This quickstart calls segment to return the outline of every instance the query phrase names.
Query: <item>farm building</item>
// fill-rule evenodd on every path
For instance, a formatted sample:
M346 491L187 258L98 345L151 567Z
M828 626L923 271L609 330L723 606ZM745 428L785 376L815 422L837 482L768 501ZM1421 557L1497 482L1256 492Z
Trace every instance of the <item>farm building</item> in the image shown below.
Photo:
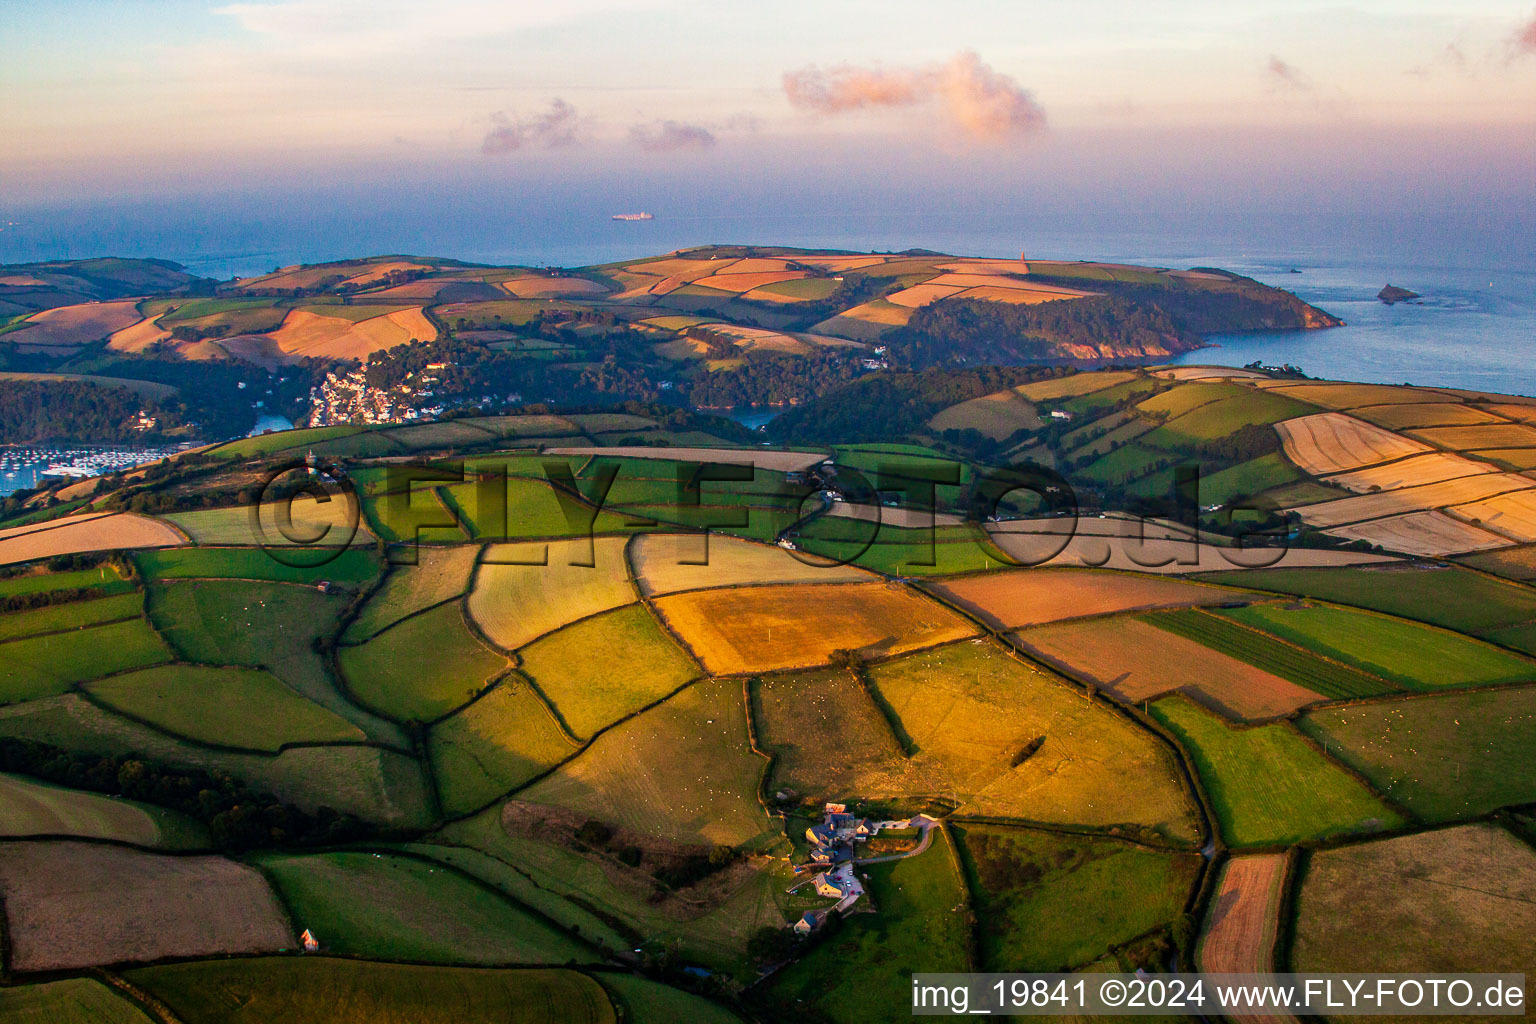
M818 930L824 925L828 915L827 910L813 910L805 913L793 924L793 930L799 935L808 935Z

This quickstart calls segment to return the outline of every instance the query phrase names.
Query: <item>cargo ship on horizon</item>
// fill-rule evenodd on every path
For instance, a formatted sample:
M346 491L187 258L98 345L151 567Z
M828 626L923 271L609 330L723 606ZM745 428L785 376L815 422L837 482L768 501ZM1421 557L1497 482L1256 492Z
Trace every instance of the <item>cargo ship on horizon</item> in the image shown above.
M624 213L612 215L612 220L619 221L645 221L654 220L654 215L644 211L636 213Z

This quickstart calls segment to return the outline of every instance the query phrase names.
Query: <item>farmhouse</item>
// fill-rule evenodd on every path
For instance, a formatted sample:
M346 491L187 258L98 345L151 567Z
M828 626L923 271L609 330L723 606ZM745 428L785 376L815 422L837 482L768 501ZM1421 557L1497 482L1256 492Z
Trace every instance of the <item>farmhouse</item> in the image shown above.
M805 913L792 926L794 931L800 935L808 935L822 927L828 918L828 912L824 910L813 910Z

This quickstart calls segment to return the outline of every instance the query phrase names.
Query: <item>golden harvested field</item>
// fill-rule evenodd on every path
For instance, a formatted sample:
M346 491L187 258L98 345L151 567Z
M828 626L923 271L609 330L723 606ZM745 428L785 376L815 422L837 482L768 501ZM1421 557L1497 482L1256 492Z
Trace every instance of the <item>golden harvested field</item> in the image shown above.
M662 704L603 733L585 751L518 795L519 800L554 805L644 834L676 842L739 844L759 837L773 825L755 796L767 760L751 752L741 682L734 680L709 680L689 687Z
M1081 621L1026 629L1014 634L1015 641L1025 649L1094 683L1123 701L1137 703L1177 690L1234 718L1257 719L1280 715L1326 698L1289 681L1133 617Z
M1037 570L1023 569L975 575L928 583L928 587L975 614L995 628L1005 630L1076 618L1145 609L1227 603L1243 600L1246 594L1198 584L1126 574L1066 568Z
M590 281L583 277L547 277L536 275L529 277L516 277L509 281L502 281L501 286L519 299L554 299L568 296L599 295L607 294L608 289L594 281Z
M3 336L6 343L59 348L74 348L103 339L138 322L141 318L134 299L64 306L39 312L28 318L26 327Z
M1180 381L1233 378L1256 379L1262 380L1267 379L1264 374L1254 371L1229 367L1209 366L1175 366L1152 371L1155 376Z
M1496 461L1521 471L1527 471L1536 470L1536 449L1494 449L1470 452L1469 454L1482 458Z
M1371 519L1480 501L1498 494L1536 487L1536 480L1517 474L1492 473L1472 476L1369 494L1365 494L1301 507L1297 511L1305 523L1319 527L1328 527Z
M1296 466L1313 475L1322 475L1346 471L1431 450L1429 446L1403 437L1350 416L1339 413L1323 413L1280 422L1275 426L1281 435L1285 453Z
M1409 487L1499 471L1498 467L1447 453L1436 452L1410 457L1400 461L1353 471L1325 478L1326 483L1360 493Z
M1014 392L1007 390L967 401L945 408L931 418L926 426L935 432L951 429L975 429L993 440L1003 440L1022 428L1036 429L1042 424L1033 407Z
M688 281L721 273L733 264L740 261L727 259L723 260L704 260L679 258L643 262L629 267L631 273L654 275L658 277L669 277L676 276Z
M262 506L254 523L251 505L167 514L161 518L182 530L197 544L286 547L301 549L310 543L330 547L371 544L374 539L360 519L360 510L351 498L319 502L306 494L300 494L287 507L290 522L286 527L279 522L278 509L284 506Z
M1075 397L1105 389L1134 379L1139 375L1132 371L1101 371L1079 373L1020 386L1014 390L1028 400L1035 402Z
M1079 293L1040 287L1006 287L993 285L972 287L960 293L961 298L1017 304L1035 304L1078 297L1088 293Z
M1276 384L1277 390L1284 395L1330 409L1347 410L1363 407L1393 404L1420 404L1444 397L1437 391L1400 386L1346 383L1296 383L1287 385Z
M0 843L0 883L10 944L9 966L18 971L74 969L127 961L272 951L292 945L294 939L285 915L261 874L252 868L213 856L167 856L116 846L71 841Z
M1504 417L1526 423L1536 424L1536 404L1516 404L1507 402L1490 404L1484 407L1491 412Z
M806 276L802 271L772 271L735 273L734 269L731 273L697 279L692 283L701 287L707 287L737 294L765 285L800 279Z
M908 308L916 308L957 294L964 289L959 286L949 286L925 283L904 289L887 296L887 301Z
M641 592L647 596L657 596L682 591L752 584L833 583L873 581L874 575L851 566L806 564L779 547L736 538L716 535L708 537L707 564L681 564L683 560L705 561L705 537L697 535L643 534L635 538L630 556Z
M886 262L886 257L880 256L858 256L846 257L836 256L834 257L799 257L795 261L804 265L825 267L828 271L834 274L876 266Z
M1536 852L1509 833L1492 824L1473 824L1313 853L1296 908L1297 917L1291 958L1294 970L1357 972L1527 972L1536 958Z
M104 515L94 514L9 530L0 535L0 565L17 563L67 554L93 551L177 546L186 543L182 535L164 522L131 513Z
M1456 506L1449 510L1452 515L1469 521L1476 525L1508 536L1523 543L1536 542L1536 492L1528 490L1505 494L1484 500Z
M736 260L731 265L728 272L731 275L759 274L763 273L782 272L788 270L788 263L783 259L763 257L751 257ZM795 273L804 273L799 270Z
M836 649L856 649L872 656L886 656L972 635L975 628L934 602L897 587L863 583L832 586L772 586L691 592L662 598L655 603L671 627L682 637L709 672L725 674L813 667L827 663Z
M910 310L893 304L885 300L878 299L846 309L839 315L839 319L848 318L888 326L901 326L907 323L911 315Z
M284 355L294 358L313 357L337 359L364 359L373 351L390 348L414 340L431 340L437 337L436 328L424 316L420 307L410 307L355 323L344 318L323 316L303 310L292 310L278 329L269 335Z
M1505 538L1462 522L1440 511L1425 511L1331 528L1327 533L1352 540L1363 540L1388 550L1416 556L1438 556L1486 550L1509 545L1509 541Z
M115 351L123 351L133 353L141 352L150 346L170 337L170 331L158 325L155 317L150 317L116 331L110 335L107 347Z
M430 271L436 269L428 265L404 260L394 260L382 262L365 264L365 269L354 275L347 278L345 283L361 288L381 281L388 275L395 272L406 272L415 270Z
M670 460L693 463L712 463L754 466L779 472L801 471L817 464L830 456L820 452L769 451L750 448L734 449L671 447L557 447L547 449L547 454L558 456L605 456L617 458Z
M1439 446L1456 450L1465 450L1495 448L1536 448L1536 427L1525 424L1508 423L1434 428L1412 431L1413 435Z
M468 613L492 641L511 651L578 619L637 601L638 596L628 578L624 554L625 537L601 537L590 540L580 539L490 545L486 552L468 600ZM590 560L593 565L572 564Z
M954 644L876 665L869 670L871 684L915 749L913 756L860 779L857 792L892 797L947 797L960 802L959 813L1066 824L1107 825L1133 823L1152 827L1181 842L1195 838L1192 808L1179 777L1173 755L1151 736L1100 703L1091 702L1047 672L1021 662L990 641ZM1037 749L1019 761L1029 743L1044 737Z
M1415 403L1364 407L1352 410L1353 415L1388 429L1398 429L1441 426L1465 425L1500 422L1498 418L1479 408L1458 402L1437 402L1426 404Z
M1226 862L1217 891L1211 903L1196 954L1199 970L1211 973L1265 973L1274 969L1274 950L1286 874L1286 854L1274 853L1232 857Z

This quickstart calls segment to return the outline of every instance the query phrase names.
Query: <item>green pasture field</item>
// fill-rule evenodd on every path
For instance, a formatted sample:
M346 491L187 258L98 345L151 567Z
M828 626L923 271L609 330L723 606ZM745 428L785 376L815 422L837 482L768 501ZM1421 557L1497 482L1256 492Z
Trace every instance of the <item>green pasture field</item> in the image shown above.
M1528 622L1518 625L1485 631L1481 636L1486 640L1530 654L1536 654L1536 622Z
M560 903L544 909L563 922L576 923L590 918L589 908L599 908L605 918L631 933L620 950L645 944L710 968L738 973L751 970L744 950L752 933L763 927L783 927L787 922L782 905L787 898L782 891L792 883L791 872L782 862L750 877L741 887L681 916L651 901L652 883L617 885L591 857L556 844L508 834L501 821L501 808L495 806L478 815L449 825L440 834L441 840L480 851L507 867L509 883L520 878L547 898L558 898ZM449 856L454 848L445 846L443 857Z
M1151 828L1179 841L1195 839L1193 810L1172 755L1150 735L1100 703L1088 701L1066 683L1011 656L995 643L962 642L872 665L868 672L876 701L885 703L899 739L904 734L913 756L905 762L866 772L853 787L870 798L900 798L910 793L941 795L960 802L959 813L1028 821L1103 826L1130 824ZM1014 759L1038 737L1045 737L1036 751L1017 766ZM790 730L771 726L766 731L783 738ZM814 742L815 733L808 729L803 742Z
M1384 615L1323 606L1285 607L1274 605L1255 605L1218 613L1233 620L1258 628L1417 690L1460 685L1476 685L1536 679L1536 664L1476 640Z
M935 543L930 547L925 537L914 543L879 543L867 545L860 541L808 538L796 541L804 551L841 561L887 575L908 577L944 575L1009 567L1014 564L990 544L973 538L938 540L940 530L935 530ZM908 531L922 534L927 531Z
M342 425L275 432L230 442L212 449L208 454L216 457L230 459L242 459L257 458L300 447L314 445L324 441L360 433L364 428L355 426Z
M618 972L606 972L594 975L616 1002L622 1004L627 1012L626 1020L642 1024L740 1024L740 1018L723 1006L698 995L672 988L642 976ZM781 282L788 285L802 282Z
M484 493L480 483L456 484L441 489L451 508L457 512L459 521L475 539L500 540L584 535L589 531L598 533L621 532L629 528L629 517L605 510L599 512L569 496L558 496L554 489L541 481L524 478L510 478L507 482L507 492L504 523L495 504L495 486L491 493Z
M575 735L587 738L606 726L670 694L702 672L697 663L664 632L644 606L637 604L597 615L549 634L520 651L523 669L549 699Z
M167 327L220 314L256 309L265 310L274 308L277 300L269 298L192 298L181 302L176 307L161 314L159 321L161 326ZM282 308L278 320L287 310Z
M1179 419L1199 408L1219 401L1249 398L1255 395L1254 390L1230 383L1214 382L1192 382L1179 384L1140 403L1136 407L1139 412L1155 415L1166 415L1169 422Z
M294 307L297 309L323 316L340 318L356 323L409 308L413 303L387 304L372 304L310 303Z
M1194 609L1143 615L1144 621L1288 680L1327 697L1344 698L1377 695L1392 692L1393 684L1346 665L1331 663L1310 652L1283 642L1266 633L1256 632L1227 618Z
M881 487L884 483L914 480L926 483L931 475L940 479L936 486L940 501L971 482L973 468L967 463L925 446L891 443L840 446L835 449L835 459L839 468L851 468L865 475L871 485ZM952 473L958 475L958 484L949 483Z
M76 630L95 625L139 616L143 608L143 597L137 593L127 593L95 600L78 601L26 611L5 613L0 619L0 642L41 634ZM59 643L70 643L69 637L60 637Z
M1340 488L1326 485L1312 479L1300 479L1289 483L1280 485L1264 492L1264 496L1282 507L1298 506L1328 501L1351 496L1351 492Z
M31 512L0 520L0 529L8 529L61 518L85 506L92 499L88 498L80 498L54 506L37 509Z
M306 498L290 506L294 535L306 539L318 535L318 529L329 526L331 530L321 539L330 543L303 544L286 540L274 506L258 513L261 524L259 531L252 518L253 506L239 506L166 514L161 518L182 530L198 545L256 547L262 544L281 549L281 557L291 562L314 565L328 563L342 547L368 545L373 540L360 520L356 531L350 530L350 504L344 500L323 504Z
M1155 429L1155 424L1126 413L1128 418L1101 435L1090 439L1083 435L1075 448L1066 454L1072 459L1076 460L1091 456L1104 456L1115 449L1133 441Z
M338 647L338 660L352 692L365 704L396 720L431 721L466 703L509 667L507 659L481 642L466 625L459 604L451 603L401 622L361 645Z
M401 454L412 450L396 439L392 434L376 427L353 434L324 441L307 448L320 458L330 457L347 459L360 458L375 458Z
M295 922L313 931L328 951L356 956L447 963L504 964L552 964L595 959L594 950L544 922L491 887L475 882L451 868L413 857L358 851L302 855L266 854L254 861L271 880Z
M278 957L213 960L141 968L126 972L130 980L165 1002L186 1024L251 1024L280 1021L315 1021L327 1024L465 1024L469 1021L516 1021L520 1024L618 1024L614 1010L599 984L582 973L558 969L497 970L380 963L319 957Z
M761 746L775 755L770 790L788 789L824 800L855 800L872 794L867 780L898 768L905 756L890 724L861 684L846 670L832 669L777 675L751 681L753 712Z
M780 1011L798 1016L814 1014L846 1024L888 1024L894 1007L910 1007L912 972L960 972L977 969L970 959L970 939L965 916L954 910L966 900L964 883L945 836L939 835L927 852L920 856L868 866L868 889L878 913L851 915L807 955L778 973L765 995Z
M1536 802L1536 765L1530 754L1536 739L1536 688L1525 687L1472 693L1450 693L1349 707L1318 709L1301 717L1299 726L1335 756L1370 780L1373 786L1427 820L1443 821L1476 816L1500 807Z
M1139 376L1108 388L1068 398L1059 403L1061 407L1081 417L1092 417L1120 402L1139 397L1149 396L1156 392L1169 386L1169 382L1153 377Z
M990 971L1066 971L1094 962L1115 946L1173 922L1182 911L1199 869L1199 854L1155 850L1115 840L984 825L960 825L954 830L979 921L980 969Z
M290 743L356 742L365 738L362 729L293 691L269 673L259 670L183 665L169 665L121 675L89 684L86 689L95 699L171 734L200 742L252 750L275 752Z
M1278 453L1271 453L1208 475L1201 474L1198 500L1201 505L1226 503L1240 497L1251 497L1298 479L1302 474Z
M462 420L437 421L387 430L383 434L392 442L414 451L429 449L447 449L467 447L487 447L500 442L499 434Z
M1315 407L1270 392L1237 386L1210 385L1234 389L1238 394L1201 405L1191 411L1171 420L1146 437L1146 442L1157 446L1177 449L1214 441L1230 436L1243 427L1254 424L1269 424L1317 412ZM1188 387L1203 387L1197 383Z
M125 579L111 566L54 573L50 572L27 572L11 576L0 576L0 599L18 596L88 588L103 597L127 593L135 590L135 583Z
M666 526L678 526L690 529L704 529L766 542L773 541L782 529L792 524L798 517L789 510L739 506L723 507L680 507L670 503L663 505L635 505L604 512L604 519L611 515L620 518L629 530L638 531ZM650 521L651 526L646 526L644 521Z
M1295 595L1365 608L1464 632L1475 633L1536 619L1536 590L1455 568L1395 566L1387 570L1349 567L1304 569L1281 568L1219 572L1202 577L1218 583Z
M11 1024L155 1024L154 1020L130 1000L102 982L93 978L70 978L64 980L0 988L0 1017Z
M1352 776L1324 758L1286 722L1248 728L1235 728L1213 713L1181 696L1170 696L1151 704L1152 716L1171 730L1188 749L1229 844L1236 847L1269 845L1398 827L1406 821Z
M1097 459L1085 466L1074 469L1069 476L1082 478L1096 483L1110 485L1123 484L1155 472L1155 466L1159 461L1175 458L1168 453L1149 447L1138 440L1126 444Z
M769 763L750 750L741 681L707 680L684 690L663 703L603 733L577 757L519 794L519 799L563 807L609 823L676 842L728 845L763 843L773 824L757 800L759 782Z
M63 835L114 840L142 846L170 849L199 849L208 846L207 830L199 823L176 812L150 805L74 790L15 775L0 774L0 835L6 838L49 835ZM0 1009L5 1001L0 995Z
M337 552L326 552L335 556L319 566L290 566L258 548L190 548L184 547L143 551L136 554L135 559L141 574L150 581L195 578L220 578L313 584L324 581L353 586L365 584L379 573L379 559L373 550L356 547Z
M53 635L0 643L0 705L36 699L66 692L74 685L114 673L171 661L171 651L142 617L126 621L92 627L71 636L68 643L61 643Z
M525 680L512 674L477 700L436 723L428 735L428 751L444 812L451 816L477 810L576 753L577 747L564 735L547 707Z
M372 636L409 615L464 594L468 589L478 549L465 546L441 548L423 546L416 551L417 564L392 566L382 586L372 594L357 616L349 625L345 635L347 640L359 640Z
M364 495L360 500L364 521L372 532L389 543L431 543L459 544L468 541L468 536L458 525L462 519L459 510L444 503L437 488L420 485L408 491L400 491L382 495Z
M1467 566L1515 581L1528 582L1536 580L1536 544L1459 557L1458 561Z

